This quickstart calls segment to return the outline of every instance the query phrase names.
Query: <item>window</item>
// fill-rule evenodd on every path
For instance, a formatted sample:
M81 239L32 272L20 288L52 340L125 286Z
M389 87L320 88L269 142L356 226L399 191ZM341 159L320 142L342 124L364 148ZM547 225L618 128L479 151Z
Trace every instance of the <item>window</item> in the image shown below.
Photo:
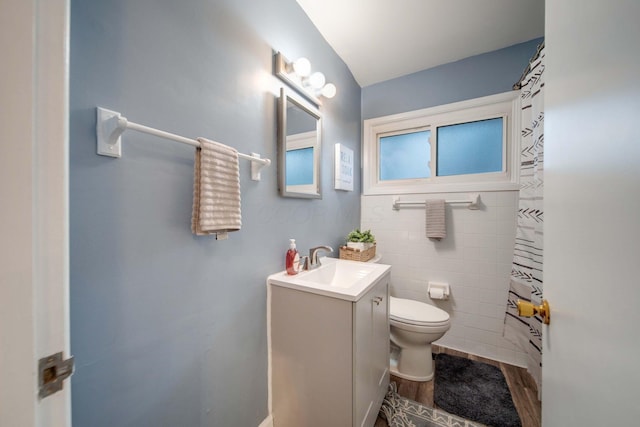
M429 146L430 130L424 130L392 135L381 135L379 139L379 158L380 180L384 181L415 178L428 178L430 175L430 150Z
M517 92L502 94L406 113L372 119L364 120L364 139L363 186L364 194L384 194L508 190L517 188L517 158L511 142L517 140L512 133L518 128L513 122L517 116L513 112L517 102Z
M480 121L469 122L439 127L437 129L437 176L446 176L493 172L500 172L502 168L502 156L504 137L503 127L504 117L499 117Z

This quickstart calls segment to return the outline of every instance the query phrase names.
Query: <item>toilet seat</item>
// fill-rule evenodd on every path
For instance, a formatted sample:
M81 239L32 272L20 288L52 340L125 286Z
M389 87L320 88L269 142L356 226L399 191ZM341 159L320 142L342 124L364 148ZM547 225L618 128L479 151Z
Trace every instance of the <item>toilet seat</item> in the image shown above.
M390 320L410 325L431 327L446 326L449 324L450 317L447 312L439 308L423 302L394 297L390 297L390 303L389 314Z

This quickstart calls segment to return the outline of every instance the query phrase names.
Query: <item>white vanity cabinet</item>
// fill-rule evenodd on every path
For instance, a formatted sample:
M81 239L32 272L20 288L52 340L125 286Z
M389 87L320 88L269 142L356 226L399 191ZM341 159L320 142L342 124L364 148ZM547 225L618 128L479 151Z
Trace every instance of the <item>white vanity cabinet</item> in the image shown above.
M389 383L389 272L387 271L355 301L281 286L270 282L270 332L272 413L274 427L322 427L373 426Z

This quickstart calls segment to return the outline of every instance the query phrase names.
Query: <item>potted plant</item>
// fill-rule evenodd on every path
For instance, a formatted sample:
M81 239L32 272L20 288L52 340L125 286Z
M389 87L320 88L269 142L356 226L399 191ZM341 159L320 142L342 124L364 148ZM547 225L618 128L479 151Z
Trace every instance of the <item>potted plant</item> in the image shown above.
M375 245L375 237L371 234L371 230L360 231L359 229L355 229L348 234L346 238L347 246L361 251L365 251Z

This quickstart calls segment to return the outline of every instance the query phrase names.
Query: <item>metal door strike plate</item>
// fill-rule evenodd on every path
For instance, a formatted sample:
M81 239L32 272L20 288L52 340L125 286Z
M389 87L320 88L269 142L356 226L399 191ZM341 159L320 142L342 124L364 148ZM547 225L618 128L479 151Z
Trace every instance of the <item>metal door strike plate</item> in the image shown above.
M64 379L68 378L72 375L74 367L74 358L72 356L65 360L63 360L63 353L60 352L53 355L40 359L38 368L39 376L39 396L41 399L63 389L63 383Z

